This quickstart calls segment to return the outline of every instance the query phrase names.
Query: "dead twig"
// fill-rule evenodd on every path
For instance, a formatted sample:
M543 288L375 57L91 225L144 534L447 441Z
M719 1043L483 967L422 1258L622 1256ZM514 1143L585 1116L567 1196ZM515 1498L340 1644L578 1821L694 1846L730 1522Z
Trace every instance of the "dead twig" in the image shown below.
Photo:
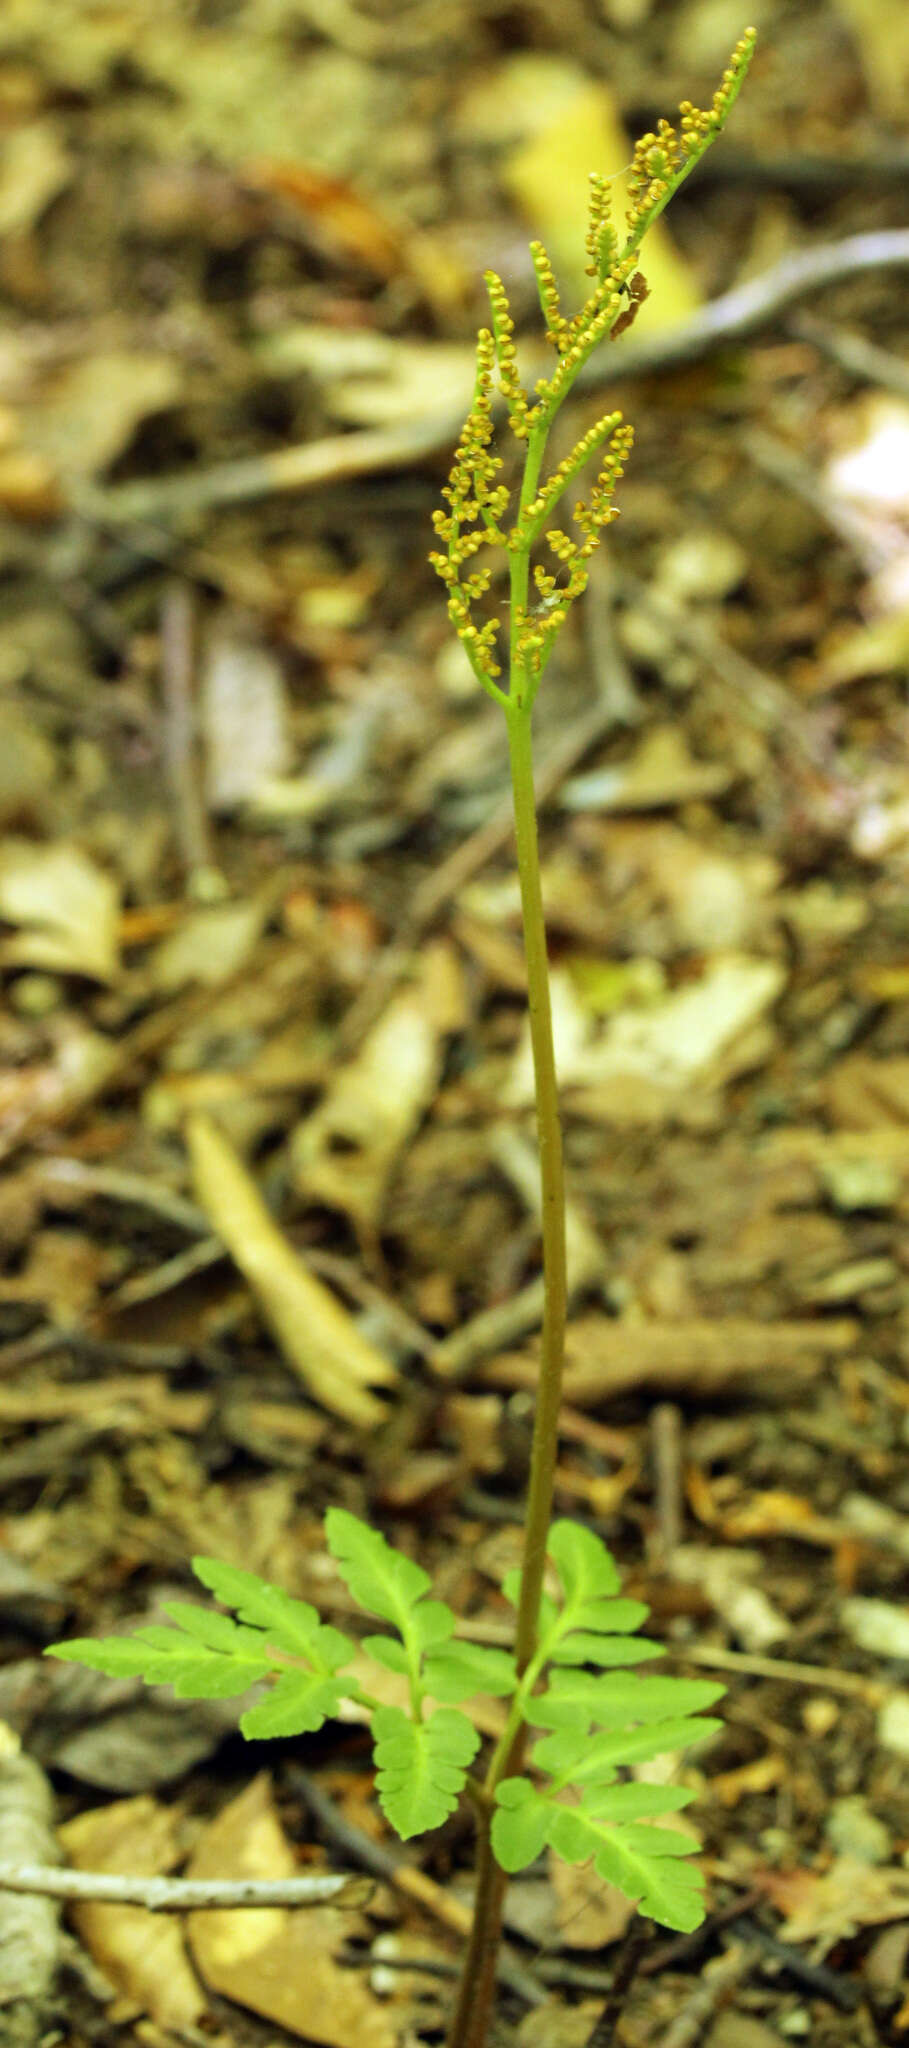
M682 1451L683 1427L681 1411L675 1403L661 1402L654 1407L651 1418L651 1444L654 1478L658 1545L661 1565L671 1567L672 1558L682 1539L683 1521Z
M639 1921L633 1923L619 1954L609 1995L602 2011L585 2043L583 2048L611 2048L616 2038L615 2031L624 2008L628 1992L637 1974L652 1933L652 1923Z
M184 581L170 581L165 588L161 610L162 752L173 806L175 838L185 873L189 876L212 867L212 850L198 772L196 716L194 698L194 611L192 590Z
M758 1955L757 1945L733 1943L726 1952L707 1967L701 1979L672 2021L662 2037L662 2048L691 2048L704 2037L709 2024L720 2011L729 2004L739 1986L747 1980L753 1969Z
M807 1685L816 1690L837 1692L861 1700L869 1706L880 1707L889 1696L891 1688L863 1674L822 1665L814 1666L793 1661L726 1649L717 1645L687 1644L678 1651L684 1661L713 1669L723 1670L790 1684Z
M0 1891L73 1901L139 1906L151 1912L179 1912L203 1909L224 1909L260 1907L313 1907L327 1903L357 1910L368 1904L375 1888L371 1879L361 1876L309 1875L279 1880L189 1880L159 1876L147 1877L51 1868L25 1863L16 1865L0 1865Z
M820 522L828 527L850 549L866 575L874 576L896 557L903 544L898 529L870 516L834 494L813 467L776 435L755 428L742 438L745 451L757 468L810 507Z
M837 325L830 325L812 316L798 313L788 324L792 333L799 339L807 341L852 377L888 390L905 399L909 399L909 363L861 335Z

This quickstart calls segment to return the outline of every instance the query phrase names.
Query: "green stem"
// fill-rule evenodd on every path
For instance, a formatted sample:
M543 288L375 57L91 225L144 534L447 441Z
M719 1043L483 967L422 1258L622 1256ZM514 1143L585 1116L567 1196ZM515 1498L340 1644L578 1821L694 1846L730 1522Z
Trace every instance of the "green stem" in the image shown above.
M567 1299L564 1167L552 1023L548 960L539 861L530 715L516 707L507 716L528 990L529 1021L533 1059L541 1183L544 1302L540 1369L533 1436L516 1641L517 1670L523 1675L535 1651L557 1456Z
M525 1673L535 1653L555 1476L567 1298L564 1175L535 804L530 713L517 698L508 702L507 722L523 920L541 1177L544 1299L541 1359L524 1535L521 1589L516 1632L516 1655L519 1674ZM472 1925L447 2048L484 2048L492 2011L507 1876L494 1860L491 1843L491 1815L487 1812L479 1823L477 1845L477 1882ZM497 1748L484 1788L490 1800L500 1780L521 1771L527 1731L523 1723Z

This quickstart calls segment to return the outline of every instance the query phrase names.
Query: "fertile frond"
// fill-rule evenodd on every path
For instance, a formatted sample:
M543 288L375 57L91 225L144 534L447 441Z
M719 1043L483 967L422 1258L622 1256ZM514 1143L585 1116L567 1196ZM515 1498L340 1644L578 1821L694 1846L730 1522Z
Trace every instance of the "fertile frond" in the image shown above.
M626 427L620 443L617 430L622 426L622 413L615 411L594 423L581 437L574 447L547 479L531 501L522 508L520 518L508 538L509 549L514 552L532 546L568 485L597 450L611 437L614 474L620 473L620 464L630 445L631 429Z
M543 244L534 240L530 250L547 337L558 357L552 376L536 381L533 403L519 378L512 316L503 281L494 271L485 274L492 326L479 332L474 396L443 495L451 509L434 514L434 530L446 547L433 549L429 561L447 587L449 619L479 683L503 708L530 714L538 686L571 606L587 587L586 564L617 511L611 500L631 447L632 433L615 415L593 424L548 478L542 472L548 430L586 363L604 338L621 334L632 322L649 290L638 260L645 233L724 125L750 63L756 34L749 28L736 47L710 108L703 112L684 102L677 131L666 119L637 143L627 181L631 200L624 239L612 219L612 179L600 172L592 174L586 244L592 289L573 318L564 316L551 263ZM568 485L605 441L607 450L588 500L578 500L572 514L583 538L578 542L553 529L555 558L570 569L567 581L539 592L547 600L545 616L528 607L530 556ZM499 687L498 618L476 624L471 611L487 594L491 576L484 564L465 577L464 564L483 542L506 550L510 585L510 678L508 688ZM491 448L493 428L492 395L496 378L514 436L524 447L524 475L517 518L509 531L504 528L509 492L495 479L502 464Z
M638 250L647 231L725 125L743 83L754 52L757 31L749 27L737 43L709 109L699 111L688 100L681 104L678 130L664 118L659 121L656 132L647 132L636 144L627 186L631 204L626 217L628 237L621 255L625 257Z
M509 424L517 439L525 439L527 432L528 400L519 376L516 352L513 338L514 326L504 285L497 274L489 270L484 278L490 303L492 326L500 388L508 408Z
M449 1707L441 1707L427 1720L414 1722L398 1707L380 1707L373 1716L378 1795L383 1812L403 1840L440 1825L453 1812L464 1785L467 1769L479 1746L480 1734L466 1717Z
M561 355L568 344L569 325L562 315L558 290L550 259L542 243L536 240L530 243L530 253L536 278L541 308L546 324L546 337Z

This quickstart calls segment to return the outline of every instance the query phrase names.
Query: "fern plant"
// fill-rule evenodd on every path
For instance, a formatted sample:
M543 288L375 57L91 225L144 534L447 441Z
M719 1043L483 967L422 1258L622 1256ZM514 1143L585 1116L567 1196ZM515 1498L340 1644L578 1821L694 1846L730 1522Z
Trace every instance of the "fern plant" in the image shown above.
M475 389L435 527L439 544L430 559L446 587L450 619L479 683L504 712L509 744L541 1169L544 1311L522 1566L504 1585L516 1609L514 1652L489 1649L459 1639L452 1610L432 1596L427 1572L350 1513L332 1508L326 1519L326 1541L354 1601L385 1626L359 1643L322 1621L315 1609L241 1569L199 1557L192 1569L232 1616L180 1602L166 1607L169 1620L126 1636L53 1645L50 1653L113 1675L172 1685L178 1698L228 1698L264 1682L266 1689L239 1717L248 1738L312 1733L350 1700L371 1715L378 1796L389 1823L404 1840L441 1824L466 1790L477 1810L476 1889L470 1936L447 2048L484 2048L491 2017L506 1876L532 1863L546 1845L570 1862L588 1860L646 1914L673 1930L692 1931L703 1919L703 1884L690 1833L653 1824L681 1810L691 1796L685 1787L641 1782L627 1773L713 1732L721 1724L702 1714L724 1691L718 1684L641 1673L660 1647L637 1634L648 1610L621 1596L613 1559L595 1533L564 1520L551 1523L566 1316L565 1193L533 780L530 714L552 649L587 581L591 557L616 513L612 497L631 448L632 430L615 411L594 422L555 469L543 474L549 433L580 372L600 342L627 329L648 292L640 255L647 231L725 125L750 63L755 31L746 30L707 110L683 103L677 128L664 119L637 143L628 179L630 206L621 229L611 217L610 179L592 176L587 242L592 290L578 313L565 317L549 259L539 242L530 247L547 335L556 357L554 371L528 394L520 379L509 303L500 277L486 273L491 325L478 335ZM504 1730L480 1779L470 1772L481 1738L463 1703L479 1692L508 1701ZM493 443L495 382L524 463L514 503ZM508 574L508 677L503 687L498 616L482 616L497 560ZM403 1680L407 1706L383 1704L361 1675L363 1655ZM562 501L594 456L600 465L588 498L575 500L568 525L553 524ZM547 1555L557 1578L556 1596L543 1590ZM549 556L533 560L544 539Z
M640 1676L637 1667L662 1653L660 1645L636 1634L649 1611L642 1603L619 1597L615 1564L599 1536L565 1519L552 1524L547 1548L558 1577L559 1597L543 1596L538 1650L521 1676L513 1653L456 1638L456 1616L447 1604L430 1597L429 1575L370 1526L343 1509L330 1509L325 1522L326 1543L357 1606L386 1624L388 1632L354 1639L320 1620L315 1608L241 1568L198 1556L192 1571L233 1616L182 1601L164 1603L168 1620L119 1636L54 1644L48 1653L110 1675L170 1685L178 1699L239 1697L264 1681L267 1689L240 1714L240 1731L249 1739L313 1734L349 1700L370 1714L378 1800L392 1829L404 1840L442 1825L463 1794L481 1738L463 1703L479 1694L509 1699L508 1722L483 1783L470 1786L481 1807L493 1805L492 1840L501 1868L511 1873L534 1861L547 1842L571 1862L595 1857L599 1870L662 1925L688 1932L702 1920L702 1876L696 1863L682 1862L697 1846L692 1836L640 1824L682 1808L693 1795L681 1787L617 1781L620 1771L709 1735L722 1724L701 1715L724 1691L714 1682ZM497 1763L519 1725L551 1731L535 1744L534 1778L497 1776ZM406 1682L407 1706L382 1704L362 1677L346 1670L364 1655ZM505 1579L506 1598L520 1601L520 1572Z

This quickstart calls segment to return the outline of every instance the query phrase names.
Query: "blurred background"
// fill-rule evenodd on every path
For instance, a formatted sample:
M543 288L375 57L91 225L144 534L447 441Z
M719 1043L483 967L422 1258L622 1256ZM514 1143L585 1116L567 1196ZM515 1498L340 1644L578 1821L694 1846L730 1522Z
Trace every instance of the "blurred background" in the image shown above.
M707 106L746 19L745 0L6 0L0 15L0 1709L38 1764L53 1769L68 1858L101 1867L106 1815L145 1800L125 1855L147 1842L175 1790L224 1873L251 1823L226 1709L138 1694L39 1660L42 1641L145 1617L164 1584L185 1588L194 1549L248 1565L293 1591L325 1595L321 1513L331 1499L370 1514L438 1569L441 1591L495 1641L524 1482L539 1316L538 1219L523 974L501 714L477 691L427 563L433 512L469 398L485 268L506 280L528 380L542 373L539 309L527 244L544 240L572 311L583 293L587 175L622 172L636 136L687 99ZM545 885L571 1194L572 1308L558 1510L589 1517L690 1668L730 1673L733 1700L724 1734L694 1766L717 1927L752 1914L741 1967L719 1978L733 2031L709 2011L694 2039L740 2048L898 2040L906 2027L909 361L906 348L909 11L885 0L759 0L759 42L729 128L646 244L648 298L629 332L605 345L552 436L555 458L619 404L637 429L620 517L540 692L536 716ZM550 1970L542 2015L508 2009L514 2039L584 2041L566 1951L602 1968L629 1917L607 1887L541 1871L515 1892L511 1929ZM149 1975L137 1954L81 1922L81 1936L158 2025L246 2010L244 2041L298 2015L306 1957L288 1950L270 1979L205 1954ZM325 1932L318 2040L392 2047L434 2037L444 1982L396 1976L384 2005ZM349 1854L356 1829L376 1829L366 1750L348 1728L315 1759L349 1834L337 1850L275 1744L276 1794L308 1856ZM640 1981L628 2040L660 2040L698 1980L682 1958ZM428 1874L453 1889L467 1876L455 1830L424 1851ZM444 1966L452 1936L412 1918L398 1931Z

